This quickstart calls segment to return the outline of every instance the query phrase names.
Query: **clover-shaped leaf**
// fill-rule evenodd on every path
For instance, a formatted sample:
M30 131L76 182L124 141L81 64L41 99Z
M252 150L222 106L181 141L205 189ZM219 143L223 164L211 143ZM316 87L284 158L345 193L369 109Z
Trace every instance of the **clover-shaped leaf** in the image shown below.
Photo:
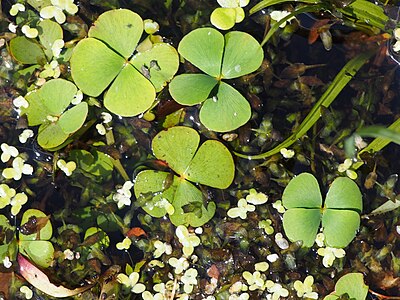
M216 207L214 202L209 202L206 208L203 204L205 199L203 193L190 182L202 184L217 188L227 188L234 179L234 165L232 157L228 149L220 141L211 140L204 142L199 148L200 137L195 130L187 127L177 126L161 132L154 137L152 145L154 155L160 160L164 160L177 175L166 172L148 170L140 172L136 178L134 190L139 203L145 211L155 217L162 217L168 213L172 222L176 225L182 224L196 226L200 226L207 222L214 214Z
M88 106L86 102L82 102L66 111L77 92L77 88L73 83L63 79L55 79L47 82L38 90L36 90L26 95L26 99L29 104L28 108L22 110L27 115L29 125L32 126L40 125L38 139L39 145L46 149L52 150L64 143L70 135L77 131L83 124L86 118L88 111Z
M29 209L23 213L21 224L21 228L19 234L19 251L30 258L38 265L44 267L49 267L53 259L54 249L52 243L48 241L52 235L52 226L50 221L44 213L35 209Z
M134 116L146 111L154 101L156 92L161 90L166 82L170 80L177 71L179 63L176 51L173 47L165 43L156 43L150 50L133 55L133 54L143 32L143 21L138 14L126 9L108 11L102 14L90 29L87 38L79 42L74 49L71 59L71 74L78 87L87 95L97 97L108 88L104 96L104 106L112 112L122 116Z
M35 39L26 38L25 36L20 36L16 37L10 41L10 51L14 58L19 62L23 64L37 64L44 65L46 62L51 60L53 56L52 48L53 44L56 40L63 39L63 32L61 26L55 22L48 20L43 20L38 23L37 27L39 34L39 39L40 43Z
M285 189L282 198L283 204L287 210L284 215L283 220L284 229L287 236L291 241L303 240L303 247L312 247L322 219L322 224L327 246L331 247L340 248L346 247L353 239L360 224L360 219L359 214L362 209L362 197L358 187L352 180L346 177L340 177L334 180L327 194L324 207L322 207L322 198L318 184L314 176L308 173L302 173L291 180Z
M263 57L263 52L259 43L250 35L243 32L233 31L228 33L224 36L216 30L211 28L200 28L191 32L183 38L179 45L178 50L182 56L206 74L184 74L176 76L170 83L169 90L173 98L179 103L185 105L194 105L204 102L200 112L200 121L211 130L222 132L233 130L243 125L250 119L251 111L249 103L237 90L221 80L236 78L255 71L261 64Z

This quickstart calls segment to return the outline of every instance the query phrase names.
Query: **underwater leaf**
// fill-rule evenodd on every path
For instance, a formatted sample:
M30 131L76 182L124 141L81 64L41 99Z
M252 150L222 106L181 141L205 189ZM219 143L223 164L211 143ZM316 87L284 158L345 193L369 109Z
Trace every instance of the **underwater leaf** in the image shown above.
M40 88L39 93L40 97L42 98L43 104L46 107L48 115L59 116L66 109L73 99L77 91L76 86L71 82L64 79L55 79L48 81Z
M90 174L95 176L96 180L102 180L107 178L111 173L113 169L113 164L111 158L107 155L102 152L93 149L91 153L85 150L72 150L69 155L69 159L76 162L78 167Z
M364 277L362 273L348 273L340 278L337 282L335 286L335 291L330 294L323 299L326 300L337 300L342 295L347 294L350 299L365 300L367 296L368 292L368 286L364 282Z
M38 220L41 220L46 221L45 225L41 228L40 229L38 233L34 233L26 235L24 234L20 231L19 238L22 241L32 241L40 239L41 240L49 240L51 237L53 232L52 227L50 220L40 219L38 218L48 218L42 211L35 209L29 209L24 212L24 213L21 220L21 227L29 221L32 222L33 220L37 223Z
M63 39L63 32L61 26L56 22L46 19L38 23L37 30L38 28L39 33L39 37L40 43L45 47L44 51L46 55L49 60L53 57L52 47L54 42L58 39Z
M214 215L216 208L215 202L209 202L206 209L204 205L203 196L202 192L189 182L185 180L178 178L177 188L174 199L172 203L175 209L174 214L170 215L170 219L172 223L176 226L181 225L197 227L203 225L211 219ZM191 212L185 211L184 207L190 207Z
M79 129L83 125L85 120L88 113L88 106L86 102L81 102L64 113L59 119L58 123L64 133L69 134L73 133Z
M236 17L236 12L235 8L232 8L220 7L215 9L214 10L210 17L211 24L219 29L223 30L227 30L231 28L235 25Z
M356 183L352 180L346 177L337 177L333 182L326 196L325 205L326 208L356 210L359 214L362 210L362 196L360 191Z
M164 217L167 213L166 205L170 202L172 202L175 196L176 184L176 176L172 175L172 179L170 173L150 170L146 170L139 173L135 179L134 192L140 206L149 214L154 217Z
M251 118L251 107L247 100L235 89L229 85L223 82L220 82L217 94L212 98L207 99L204 103L200 111L200 120L208 129L219 132L225 132L234 130L243 125Z
M235 78L251 73L258 69L261 65L263 58L263 50L257 40L247 33L235 31L231 31L225 35L225 47L222 65L222 78L228 79Z
M96 38L102 41L111 48L116 50L121 55L127 59L132 55L143 32L143 21L139 15L127 9L120 9L118 10L112 10L101 14L89 31L88 36L94 38ZM97 56L92 56L97 58ZM102 69L105 70L109 69Z
M354 211L346 210L326 209L323 214L322 219L322 224L323 230L326 240L327 246L337 248L344 248L352 241L355 236L360 224L360 217L358 213Z
M208 75L215 77L219 77L221 73L221 68L224 45L224 38L222 34L213 28L200 28L192 31L184 37L179 44L178 51L183 57Z
M209 96L212 90L216 85L218 81L215 78L205 74L182 74L174 77L169 85L169 90L171 95L175 101L183 105L193 105L198 104L206 100Z
M11 225L8 219L4 215L0 215L0 261L4 260L6 256L10 257L9 250L10 245L14 239L15 227Z
M132 65L138 70L140 71L142 67L148 69L150 78L149 79L155 88L157 92L161 91L167 82L171 80L177 71L179 66L179 59L178 54L173 47L166 43L156 43L150 50L143 52L135 54L131 60Z
M154 138L152 144L153 154L159 159L167 162L168 166L178 174L183 176L199 145L200 137L198 133L192 128L181 126L176 126L160 132Z
M322 205L322 198L317 180L312 174L306 173L301 173L293 178L286 187L283 193L282 198L282 203L287 209L294 208L316 208L320 209Z
M13 57L19 62L23 64L39 64L43 65L46 61L45 53L43 52L42 48L36 41L29 39L24 36L19 36L14 38L10 42L10 51Z
M185 177L190 181L221 189L227 188L233 182L235 171L235 167L233 159L229 151L221 142L213 140L208 140L201 145L187 169L183 175Z
M51 242L42 240L36 241L20 241L19 248L20 252L27 256L38 266L46 268L50 266L53 260L54 248Z
M67 140L67 139L69 135L64 132L58 123L59 122L54 122L56 123L46 123L42 124L39 128L39 134L37 140L39 145L45 149L51 149L56 147L60 145Z
M130 64L126 64L123 68L106 93L104 97L104 106L112 112L121 116L132 116L140 114L150 108L155 98L155 89L149 80L148 80Z
M105 45L104 43L93 38L88 38L80 41L75 47L70 61L71 65L71 74L74 81L79 88L86 94L90 96L96 97L100 95L114 79L122 69L125 63L124 59Z
M283 220L283 225L286 236L288 237L290 241L295 242L300 240L303 241L302 247L310 247L314 244L315 240L319 227L321 219L321 214L320 209L291 208L284 213Z

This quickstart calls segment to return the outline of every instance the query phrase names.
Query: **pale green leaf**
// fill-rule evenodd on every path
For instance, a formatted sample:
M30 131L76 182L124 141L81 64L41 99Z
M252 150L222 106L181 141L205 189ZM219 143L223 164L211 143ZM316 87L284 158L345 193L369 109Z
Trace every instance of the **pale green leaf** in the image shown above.
M54 252L54 248L51 242L42 240L37 241L20 241L20 246L19 250L27 256L37 265L44 268L48 268L51 264L53 260Z
M25 235L20 232L19 234L19 238L21 241L25 241L44 240L49 240L51 237L53 232L52 227L50 220L48 220L45 226L43 226L39 232L40 233L35 233L27 235ZM40 218L47 218L47 217L42 211L35 209L29 209L24 212L24 213L21 220L21 225L24 225L31 217Z
M155 98L155 90L151 82L135 69L131 64L127 64L122 70L110 87L104 98L104 106L113 113L126 117L138 115L150 108Z
M283 193L282 198L282 202L284 206L288 209L293 208L316 208L320 209L322 205L322 198L317 180L312 174L306 173L301 173L293 178L286 187Z
M194 155L199 145L200 137L198 133L192 128L180 126L176 126L160 132L154 138L152 144L153 153L157 158L166 162L170 168L180 175L183 175Z
M39 128L39 134L37 139L38 143L42 148L46 149L50 149L55 148L60 145L67 140L69 134L66 134L59 125L58 122L54 122L56 123L43 123Z
M200 28L192 31L182 39L178 47L178 52L187 60L204 72L214 77L219 77L221 72L221 68L224 45L224 38L222 34L213 28Z
M245 124L251 118L251 107L247 100L235 89L229 85L223 82L220 82L217 94L213 97L206 100L203 105L200 111L200 120L208 129L219 132L225 132L234 130Z
M358 213L353 211L347 210L326 209L322 217L322 226L326 241L326 245L330 247L339 248L344 248L352 241L355 236L360 224L360 218Z
M221 8L216 8L212 13L210 17L211 24L218 28L219 29L223 30L227 30L231 28L235 25L236 16L236 12L235 8L231 8L219 7Z
M125 59L106 46L104 43L93 38L88 38L79 42L74 49L70 62L71 64L71 74L77 86L86 94L90 96L96 97L100 95L121 71L125 63Z
M299 241L303 241L302 247L309 247L313 246L319 227L321 219L321 214L320 209L291 208L284 213L283 220L283 227L286 235L290 241L294 242Z
M102 41L111 48L127 59L132 55L143 32L143 21L139 15L127 9L120 9L118 10L112 10L101 14L89 31L88 36L94 38L96 38Z
M83 125L85 120L88 113L88 106L86 102L82 102L67 111L60 117L59 122L58 120L59 125L64 132L64 133L69 134L73 133L79 129Z
M222 189L228 188L234 179L235 167L233 159L228 149L223 144L218 141L212 140L208 140L201 145L183 176L189 180L198 183L217 188Z
M205 74L182 74L177 76L170 82L169 86L169 90L171 95L174 99L177 102L184 105L193 105L198 104L206 100L209 96L212 90L216 85L218 81L215 78Z
M77 91L76 86L71 82L64 79L55 79L48 81L40 88L39 93L45 106L47 110L47 115L59 116L66 109L73 99Z
M356 183L352 180L346 177L337 177L333 182L326 196L325 207L327 208L356 210L359 214L362 210L362 196L360 191Z
M231 31L225 35L225 48L222 66L222 78L230 79L239 77L250 73L258 69L261 65L263 58L263 50L257 40L256 40L249 34L243 32Z
M39 39L41 43L44 47L44 51L46 55L49 60L53 57L52 48L54 42L58 39L63 39L63 32L61 26L57 23L53 21L45 19L38 23L37 30L38 28L39 34Z
M19 62L23 64L37 64L44 65L46 62L46 58L41 46L35 41L27 38L24 36L17 36L10 41L10 51L13 57Z

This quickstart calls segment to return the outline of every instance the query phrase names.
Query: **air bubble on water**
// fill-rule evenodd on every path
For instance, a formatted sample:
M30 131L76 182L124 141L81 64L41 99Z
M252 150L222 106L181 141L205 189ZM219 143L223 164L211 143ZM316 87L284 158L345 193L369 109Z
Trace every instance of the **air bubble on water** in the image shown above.
M212 98L213 102L217 102L218 100L217 96L213 96Z

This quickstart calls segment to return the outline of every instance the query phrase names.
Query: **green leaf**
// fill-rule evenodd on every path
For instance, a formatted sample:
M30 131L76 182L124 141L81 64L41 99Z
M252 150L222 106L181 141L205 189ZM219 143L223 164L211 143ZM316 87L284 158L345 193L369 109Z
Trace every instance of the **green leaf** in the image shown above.
M351 300L352 299L361 300L365 300L367 296L368 292L368 286L364 282L362 273L348 273L340 278L337 282L335 286L335 291L329 295L324 298L324 300L336 300L340 296L347 293Z
M91 236L96 235L99 237L93 240L96 241L89 246L94 247L95 247L100 249L106 247L108 247L110 244L110 240L107 234L102 229L95 227L91 227L87 229L84 236L84 240L85 240Z
M212 140L208 140L202 144L196 153L193 159L190 163L184 175L188 180L216 188L223 189L228 188L234 179L235 169L233 159L228 149L223 144L218 141Z
M51 149L56 147L60 145L67 140L69 134L66 134L59 125L58 122L54 122L56 123L43 123L39 128L39 134L37 139L38 143L42 148L47 149Z
M37 64L44 65L46 61L45 55L40 45L35 41L27 38L23 36L19 36L14 38L10 41L10 51L13 57L19 62L23 64Z
M10 244L14 241L15 231L15 227L10 225L9 220L4 215L0 215L0 261L4 260L6 256L10 256L10 248L9 250Z
M89 31L88 36L94 38L96 38L102 41L111 48L117 51L121 55L127 59L131 56L143 32L143 21L139 15L127 9L120 9L118 10L112 10L101 14ZM105 70L109 69L102 69Z
M63 39L63 32L61 26L57 23L53 21L49 20L43 20L38 23L38 24L37 28L39 32L39 37L40 43L45 47L44 51L49 61L53 56L52 49L52 47L54 42L58 39Z
M96 97L100 95L114 79L118 75L125 63L124 58L120 56L109 48L103 43L93 38L88 38L80 41L75 47L70 61L71 65L71 74L74 81L79 88L86 94L90 96Z
M251 73L259 68L263 59L263 51L257 40L247 33L237 31L233 31L225 34L225 47L222 65L222 78L229 79L236 78Z
M47 241L40 240L38 241L20 241L20 245L19 250L30 258L33 262L39 266L44 268L48 268L51 264L53 260L54 252L54 248L51 242Z
M59 119L58 123L64 133L69 134L71 134L75 132L80 128L81 128L84 123L85 120L88 113L88 106L86 102L81 102L64 113Z
M359 214L362 210L362 196L360 191L356 183L350 179L346 177L337 177L333 182L327 194L325 204L325 208L356 210Z
M140 114L150 108L155 98L155 90L151 82L135 69L131 64L126 64L110 87L104 97L104 106L112 112L121 116L132 116Z
M165 207L164 201L173 202L174 200L177 183L177 176L172 177L173 182L169 182L171 173L165 172L161 172L150 170L145 170L138 174L135 180L134 192L138 202L147 213L154 217L160 218L167 214Z
M215 77L219 77L221 73L221 68L224 45L224 38L222 34L213 28L200 28L192 31L184 37L179 44L178 51L183 57L201 70L211 76Z
M395 210L400 207L400 200L398 199L396 199L394 203L392 200L388 200L368 214L368 216L372 216L389 212Z
M179 181L177 185L176 193L174 198L173 205L175 210L174 214L170 216L171 222L176 226L181 225L197 227L203 225L210 220L213 216L216 210L216 206L214 202L209 202L206 208L203 204L203 196L202 192L195 187L189 182L182 179L178 179ZM192 205L196 208L193 212L184 212L184 206L189 206Z
M168 163L168 166L178 174L183 176L199 145L200 139L200 135L193 129L188 127L178 126L177 127L173 127L166 130L162 131L155 136L152 143L153 154L159 159Z
M210 17L211 24L218 28L219 29L223 30L227 30L231 28L235 25L236 17L236 10L233 8L217 7L219 8L214 9Z
M132 65L138 70L140 71L143 66L148 69L150 73L150 80L157 92L161 91L167 82L171 80L177 71L179 66L179 60L178 55L176 51L173 47L168 44L164 43L158 43L153 45L151 49L147 51L135 54L131 60Z
M218 81L215 78L205 74L182 74L174 77L169 85L169 90L171 95L174 99L177 102L184 105L195 105L200 103L206 100L209 96L212 90L216 85Z
M358 213L353 211L347 210L326 209L323 214L322 219L322 224L323 230L326 240L327 246L337 248L344 248L352 241L355 236L360 224L360 218Z
M22 241L31 241L38 240L38 236L41 240L49 240L51 237L53 232L52 227L50 220L48 220L45 226L43 226L39 232L40 233L35 233L27 235L25 235L20 232L19 235L19 239ZM21 220L21 225L26 224L24 223L28 222L31 217L40 218L47 218L47 217L42 211L35 209L29 209L24 212L24 213Z
M48 111L41 96L40 95L40 90L34 90L26 95L25 98L28 102L30 106L26 109L22 109L22 112L27 115L28 121L29 126L34 126L39 125L46 121L47 121Z
M283 220L283 225L286 236L288 237L290 241L295 242L300 240L303 241L303 247L312 247L315 241L316 235L318 231L320 223L321 218L321 214L320 209L291 208L284 213Z
M39 89L39 94L42 99L43 104L46 108L47 115L57 116L61 115L71 102L76 94L77 90L76 86L71 82L64 79L53 79L47 82Z
M208 129L219 132L225 132L234 130L243 125L251 118L251 107L247 100L235 89L229 85L223 82L220 82L216 96L205 101L200 111L200 120Z
M322 205L322 198L317 180L312 174L306 173L301 173L292 179L286 187L283 193L282 198L282 202L284 206L288 209L295 208L313 208L320 209Z
M110 176L113 169L113 163L111 158L107 155L102 152L93 149L91 153L85 150L72 150L70 153L69 158L77 163L77 166L86 172L96 177L96 179L105 179Z

